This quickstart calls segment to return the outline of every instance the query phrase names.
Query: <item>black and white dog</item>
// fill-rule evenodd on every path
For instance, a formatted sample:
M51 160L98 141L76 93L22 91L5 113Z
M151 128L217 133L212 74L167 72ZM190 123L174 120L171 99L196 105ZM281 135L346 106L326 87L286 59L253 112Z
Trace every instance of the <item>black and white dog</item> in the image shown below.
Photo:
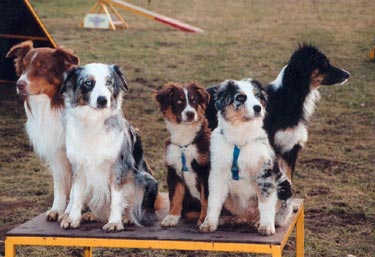
M154 204L158 191L158 184L148 169L143 157L143 152L140 139L135 130L124 117L121 108L123 92L128 87L124 77L118 66L93 63L73 69L68 75L63 88L66 108L65 117L67 156L72 165L73 179L70 202L60 224L64 228L74 228L80 225L82 209L87 206L98 219L108 223L102 228L106 231L118 231L124 229L123 222L133 223L137 225L151 223L145 218L150 218L154 210Z
M268 134L269 139L281 161L282 168L291 180L295 169L296 161L300 150L308 140L308 133L307 129L308 123L315 109L315 105L320 98L320 94L318 88L322 85L344 84L349 79L349 73L342 69L332 66L327 57L316 48L309 45L302 45L291 57L287 65L281 71L275 81L271 82L267 89L269 100L267 107L267 114L265 118L264 127Z
M343 84L349 79L349 73L342 69L332 66L326 56L316 48L310 45L302 45L294 52L289 61L274 81L270 83L266 90L268 97L264 127L268 135L270 142L274 149L278 157L282 169L288 176L291 180L294 171L297 158L300 150L307 141L308 137L307 127L308 122L314 111L316 102L321 98L318 89L321 85ZM206 115L208 119L210 128L214 129L217 125L216 110L212 99L206 111ZM214 86L207 89L212 97L218 89L218 86Z
M209 191L207 217L199 229L203 232L212 232L216 230L219 220L219 216L223 206L233 214L251 223L259 217L259 224L258 233L262 235L271 235L275 233L275 225L284 225L292 213L291 200L291 185L284 173L280 171L277 160L269 141L266 132L263 128L263 120L265 113L266 95L258 82L250 79L240 81L228 80L221 84L215 96L215 105L218 111L218 126L213 131L211 137L211 169L209 177Z

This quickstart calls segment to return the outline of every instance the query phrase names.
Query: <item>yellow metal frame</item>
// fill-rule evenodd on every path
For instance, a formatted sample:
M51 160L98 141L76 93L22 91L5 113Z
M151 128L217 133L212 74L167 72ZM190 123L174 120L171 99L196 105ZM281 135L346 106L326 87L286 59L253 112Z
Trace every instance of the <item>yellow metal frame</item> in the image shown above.
M114 7L109 0L98 0L90 10L89 13L93 14L94 13L100 14L102 13L106 14L110 24L110 29L112 30L116 30L117 28L126 29L129 27L125 20ZM83 21L80 26L83 27ZM118 20L113 20L113 18L115 18Z
M27 7L32 14L34 18L41 28L46 36L48 40L52 44L55 49L57 46L56 42L55 42L49 33L47 29L42 22L37 14L28 0L24 0L24 2ZM30 39L32 39L41 40L37 38L39 37L34 37Z
M264 244L229 243L221 242L178 241L162 240L143 240L103 238L73 238L57 237L17 236L7 236L5 242L5 257L16 257L16 245L44 246L84 247L84 257L92 257L92 247L128 248L155 249L172 250L183 250L206 251L238 252L257 253L270 254L274 257L281 257L283 249L295 226L296 228L296 257L304 257L304 205L302 203L283 240L280 245Z

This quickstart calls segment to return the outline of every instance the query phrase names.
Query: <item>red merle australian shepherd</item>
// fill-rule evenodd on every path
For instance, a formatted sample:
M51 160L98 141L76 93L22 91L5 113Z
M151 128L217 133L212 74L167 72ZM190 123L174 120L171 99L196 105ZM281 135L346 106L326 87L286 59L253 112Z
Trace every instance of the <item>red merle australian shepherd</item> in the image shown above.
M331 65L327 57L316 48L310 45L302 45L292 55L288 63L281 71L277 78L268 86L266 90L268 97L264 127L268 135L271 144L275 151L282 169L288 176L291 180L295 169L295 166L299 151L307 141L308 137L307 127L308 122L314 111L315 107L315 103L319 100L320 96L318 89L321 85L327 85L342 84L346 82L349 77L349 72ZM216 111L214 105L214 101L211 100L206 112L210 128L213 129L217 127L217 122ZM206 90L213 96L218 89L218 86L214 86Z
M63 213L69 200L69 194L71 187L71 171L70 164L66 156L65 135L65 130L63 125L62 114L64 108L64 102L60 92L64 78L69 70L74 66L79 64L79 58L68 50L61 48L34 48L32 41L26 41L12 47L7 54L7 57L15 57L15 66L17 75L20 76L16 84L18 94L23 98L25 110L27 118L26 125L26 131L36 153L48 164L52 171L54 184L54 198L52 207L47 213L47 219L51 221L57 220L59 215Z
M177 226L181 213L186 214L192 211L200 211L200 216L197 224L202 223L206 215L208 194L209 158L210 132L207 121L204 115L209 99L209 95L202 86L194 82L182 85L178 83L168 83L156 93L156 101L160 104L160 109L163 114L167 129L171 136L165 142L166 160L166 164L168 169L167 182L169 190L170 206L169 214L162 222L162 226Z

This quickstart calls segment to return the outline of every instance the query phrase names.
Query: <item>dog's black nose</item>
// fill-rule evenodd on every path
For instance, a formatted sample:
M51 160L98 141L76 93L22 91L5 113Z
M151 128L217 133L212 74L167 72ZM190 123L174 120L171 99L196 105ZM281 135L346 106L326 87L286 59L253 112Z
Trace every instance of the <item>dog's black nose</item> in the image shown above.
M261 106L259 105L254 105L253 108L255 113L260 113L261 111Z
M102 108L106 106L107 102L108 102L106 97L102 96L99 96L97 99L97 106L100 108Z
M194 116L194 112L192 112L188 111L187 113L186 111L186 116L189 121L193 120L195 115Z

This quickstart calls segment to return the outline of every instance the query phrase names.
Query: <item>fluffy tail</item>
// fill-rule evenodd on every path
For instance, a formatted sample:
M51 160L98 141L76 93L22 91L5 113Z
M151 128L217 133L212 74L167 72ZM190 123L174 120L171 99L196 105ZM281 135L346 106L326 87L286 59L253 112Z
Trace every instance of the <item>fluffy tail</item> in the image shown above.
M150 174L146 172L141 171L136 174L135 181L136 192L135 197L135 201L133 211L133 216L135 220L136 225L145 226L151 226L156 222L157 218L154 205L158 195L158 182Z

